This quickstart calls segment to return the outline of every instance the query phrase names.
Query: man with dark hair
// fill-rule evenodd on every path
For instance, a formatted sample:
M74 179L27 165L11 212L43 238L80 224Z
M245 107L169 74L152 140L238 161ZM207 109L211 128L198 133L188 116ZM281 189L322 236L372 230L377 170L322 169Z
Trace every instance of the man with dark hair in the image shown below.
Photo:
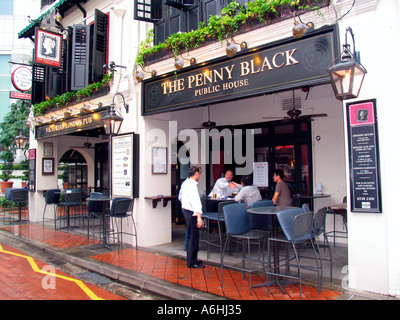
M236 203L237 202L241 202L242 200L246 205L248 209L251 205L251 204L257 201L261 200L261 195L259 189L255 186L253 184L253 177L250 175L246 176L242 176L241 181L242 188L238 194L235 198Z
M181 190L179 194L179 199L181 202L184 216L187 228L187 240L188 244L187 251L187 268L205 268L197 259L199 248L199 230L202 226L203 222L201 217L202 213L202 206L197 186L200 175L199 167L191 166L188 171L188 178L182 183Z
M284 174L283 170L279 169L278 169L274 171L273 179L276 184L276 187L274 195L272 199L274 205L279 206L290 206L291 202L291 196L289 188L283 180L284 178Z

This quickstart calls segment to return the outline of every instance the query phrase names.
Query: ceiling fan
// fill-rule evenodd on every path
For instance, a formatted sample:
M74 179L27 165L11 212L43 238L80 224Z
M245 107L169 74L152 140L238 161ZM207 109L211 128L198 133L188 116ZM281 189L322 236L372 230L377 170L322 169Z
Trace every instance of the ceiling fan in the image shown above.
M296 108L295 92L293 89L293 99L292 97L293 104L293 108L287 111L287 116L282 118L285 121L290 121L294 120L307 119L311 121L312 121L312 118L319 117L327 117L327 113L314 114L302 115L302 111L301 110ZM276 119L280 117L263 117L263 119L272 119L270 118Z
M197 128L193 128L194 130L207 129L211 129L215 127L216 127L216 123L212 121L210 121L210 105L206 106L208 107L208 121L202 123L201 126L202 127Z
M87 141L80 146L70 146L70 148L77 149L84 149L82 148L89 149L95 149L95 147L92 147L92 143L89 142L89 136L87 133Z

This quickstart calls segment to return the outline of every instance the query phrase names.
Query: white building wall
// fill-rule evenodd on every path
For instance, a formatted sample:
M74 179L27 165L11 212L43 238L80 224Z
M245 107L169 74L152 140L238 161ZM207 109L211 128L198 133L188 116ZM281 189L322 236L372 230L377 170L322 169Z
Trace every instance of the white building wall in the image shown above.
M349 235L349 286L352 288L385 294L400 295L400 245L397 228L400 224L400 218L398 212L397 177L394 152L398 144L396 131L397 121L395 106L398 99L398 88L397 81L393 76L399 72L399 66L396 62L396 55L399 51L399 2L394 0L379 0L377 4L376 10L356 16L357 11L345 18L340 24L342 41L344 41L344 31L347 26L351 26L355 36L357 51L361 51L361 61L368 71L359 98L354 101L377 98L377 116L379 140L380 166L382 198L382 214L364 213L348 213ZM380 27L371 29L371 23ZM351 35L347 38L351 42Z

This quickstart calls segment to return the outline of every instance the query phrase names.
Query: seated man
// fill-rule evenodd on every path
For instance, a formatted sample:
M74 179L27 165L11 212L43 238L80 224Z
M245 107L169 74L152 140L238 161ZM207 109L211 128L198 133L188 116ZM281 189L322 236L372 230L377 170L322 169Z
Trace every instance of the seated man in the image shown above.
M241 185L238 184L232 181L233 177L233 173L231 170L227 170L225 174L225 177L221 178L218 179L215 184L214 187L209 195L210 196L211 196L215 193L218 197L228 197L232 196L233 190L237 188L241 189Z
M291 204L291 194L289 188L283 180L284 178L284 174L283 170L279 169L278 169L274 171L273 179L276 184L276 187L274 195L272 199L274 205L279 206L290 206Z
M253 184L253 177L251 176L243 176L241 180L241 182L242 188L238 194L235 198L236 203L237 202L244 202L248 208L255 202L261 200L261 195L259 189L255 186Z

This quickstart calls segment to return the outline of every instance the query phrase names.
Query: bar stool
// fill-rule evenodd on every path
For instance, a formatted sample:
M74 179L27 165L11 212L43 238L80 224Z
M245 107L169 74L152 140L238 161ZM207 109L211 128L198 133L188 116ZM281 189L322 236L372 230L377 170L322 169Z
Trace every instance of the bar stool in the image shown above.
M137 232L135 222L133 216L133 200L129 198L115 198L112 202L111 209L108 215L116 224L117 233L116 231L119 246L118 247L122 246L122 235L125 234L135 237L136 250L138 248L137 243ZM122 219L130 217L132 222L133 226L134 233L124 232L122 225ZM118 228L118 224L117 219L120 219L120 229ZM114 229L112 234L115 234ZM114 225L112 221L113 229Z
M5 196L6 200L12 201L18 203L19 211L19 219L13 222L29 221L29 216L27 220L22 220L22 203L27 202L28 200L28 189L24 188L7 188L5 191Z
M47 205L52 205L55 207L53 208L54 214L53 212L54 218L54 229L56 230L57 215L57 211L56 209L60 199L61 191L60 189L49 189L51 190L47 190L45 194L45 205L44 207L42 221L43 219L43 225L44 227L45 217Z

